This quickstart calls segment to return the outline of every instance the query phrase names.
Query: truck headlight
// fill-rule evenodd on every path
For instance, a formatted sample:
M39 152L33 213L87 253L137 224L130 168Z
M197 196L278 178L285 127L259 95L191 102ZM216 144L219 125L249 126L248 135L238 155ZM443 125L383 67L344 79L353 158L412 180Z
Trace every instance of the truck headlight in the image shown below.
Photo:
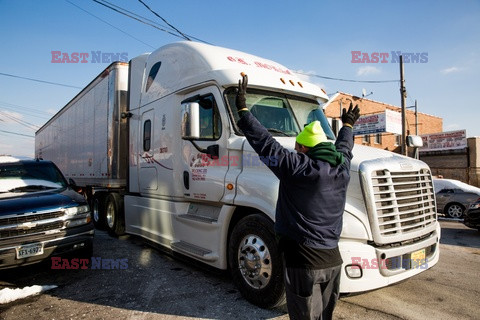
M88 213L90 210L88 205L83 205L74 207L67 208L65 209L65 213L70 216L71 216Z

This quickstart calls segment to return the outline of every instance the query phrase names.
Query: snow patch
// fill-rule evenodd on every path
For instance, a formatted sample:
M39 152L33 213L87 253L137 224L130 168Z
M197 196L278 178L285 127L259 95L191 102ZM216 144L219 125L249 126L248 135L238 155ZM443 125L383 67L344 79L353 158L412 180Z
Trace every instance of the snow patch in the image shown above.
M58 287L55 285L47 285L43 286L37 285L28 287L24 287L23 289L18 288L14 289L6 288L0 290L0 304L5 304L16 300L25 298L31 296L36 295L42 292L53 289Z

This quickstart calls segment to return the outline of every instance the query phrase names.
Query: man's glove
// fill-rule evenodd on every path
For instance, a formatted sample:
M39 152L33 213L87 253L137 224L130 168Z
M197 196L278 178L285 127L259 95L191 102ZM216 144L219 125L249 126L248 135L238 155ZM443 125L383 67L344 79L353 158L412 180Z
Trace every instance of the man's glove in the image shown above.
M242 80L239 80L238 90L237 93L235 103L236 101L236 106L238 111L248 111L247 107L246 106L246 91L248 82L248 78L247 75L242 75Z
M343 110L341 118L343 123L343 124L349 126L353 128L354 125L360 116L360 110L357 104L354 109L352 102L349 107L348 112L344 107Z

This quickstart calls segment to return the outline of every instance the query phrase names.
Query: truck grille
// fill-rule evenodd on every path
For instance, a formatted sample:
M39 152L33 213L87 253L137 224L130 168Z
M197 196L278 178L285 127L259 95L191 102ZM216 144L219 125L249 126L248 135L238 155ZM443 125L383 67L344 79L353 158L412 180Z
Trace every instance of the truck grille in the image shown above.
M62 218L65 214L64 211L51 211L53 212L36 213L12 216L0 218L0 239L4 239L14 237L44 232L52 230L61 229L64 227L64 219Z
M384 169L382 170L375 170L371 172L371 200L369 214L373 232L376 237L375 242L382 244L407 240L431 230L435 226L436 216L434 191L430 171L427 169L420 169L417 171L392 171Z

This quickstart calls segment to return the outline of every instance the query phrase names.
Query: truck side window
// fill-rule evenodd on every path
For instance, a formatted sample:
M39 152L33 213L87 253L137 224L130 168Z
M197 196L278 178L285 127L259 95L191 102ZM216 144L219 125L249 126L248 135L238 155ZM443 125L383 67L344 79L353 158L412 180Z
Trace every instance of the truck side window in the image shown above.
M200 140L216 140L220 138L221 132L221 121L220 116L217 105L215 99L213 95L209 94L210 95L200 96L197 101L193 101L199 103L200 107Z
M151 147L151 120L147 120L144 122L143 139L143 150L145 151L149 151Z
M146 85L145 92L149 92L148 91L152 84L156 76L157 75L161 65L161 62L158 62L154 64L150 70Z

